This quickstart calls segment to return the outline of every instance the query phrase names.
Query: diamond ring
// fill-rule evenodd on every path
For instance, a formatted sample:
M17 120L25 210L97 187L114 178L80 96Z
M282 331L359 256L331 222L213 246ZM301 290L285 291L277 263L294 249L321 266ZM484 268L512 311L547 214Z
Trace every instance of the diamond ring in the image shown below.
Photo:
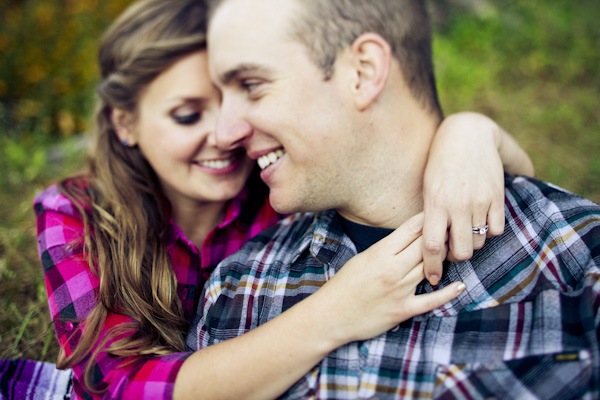
M474 234L483 235L487 233L489 228L489 225L488 224L481 226L472 228L472 233Z

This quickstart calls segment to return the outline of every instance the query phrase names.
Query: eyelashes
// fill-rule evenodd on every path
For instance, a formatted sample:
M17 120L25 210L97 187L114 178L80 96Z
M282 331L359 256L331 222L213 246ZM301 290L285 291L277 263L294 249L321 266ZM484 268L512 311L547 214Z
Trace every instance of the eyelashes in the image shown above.
M260 84L260 82L256 80L243 80L240 85L248 92L250 93L258 88Z
M180 125L192 125L196 123L200 120L201 116L201 112L192 112L194 113L180 114L173 114L171 117L175 122L176 123Z
M262 80L252 78L254 79L245 79L240 81L240 86L243 91L248 95L250 99L255 100L259 99L262 95L264 91L265 82Z

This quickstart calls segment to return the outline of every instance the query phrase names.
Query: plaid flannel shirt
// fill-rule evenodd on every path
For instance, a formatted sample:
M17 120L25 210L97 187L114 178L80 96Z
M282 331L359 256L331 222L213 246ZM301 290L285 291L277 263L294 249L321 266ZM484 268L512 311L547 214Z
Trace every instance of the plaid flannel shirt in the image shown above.
M501 398L506 399L598 399L600 391L600 206L535 179L506 177L505 208L507 223L504 234L492 239L467 262L446 264L441 287L460 279L468 287L458 298L433 311L404 322L396 328L370 340L349 343L332 352L284 394L282 398L347 399L351 398L406 399L450 398L463 399ZM188 347L201 348L242 334L268 321L316 291L356 253L355 246L343 232L336 212L292 216L260 235L218 266L205 289L204 307L199 308L199 320L188 337ZM424 281L417 292L428 292L434 289Z
M39 194L33 202L37 217L38 248L43 267L50 311L60 346L68 356L72 353L80 338L77 332L78 327L97 303L98 277L94 274L82 253L82 244L84 230L83 219L71 201L54 185ZM218 262L239 249L248 239L280 219L270 206L265 196L255 196L249 201L249 192L245 190L229 204L223 222L208 235L200 251L190 242L176 225L172 224L166 244L178 284L177 292L181 300L186 318L191 321L194 315L203 285ZM146 398L171 399L176 376L182 364L190 353L184 352L161 356L151 356L122 359L110 356L102 351L94 362L94 381L101 388L107 388L106 392L98 394L89 393L83 383L85 361L73 366L74 394L77 398ZM99 340L104 337L111 326L130 321L128 316L109 312Z
M0 361L0 399L10 399L29 400L27 399L46 400L65 399L71 393L72 377L72 370L58 370L54 364L43 362L24 359L6 359Z

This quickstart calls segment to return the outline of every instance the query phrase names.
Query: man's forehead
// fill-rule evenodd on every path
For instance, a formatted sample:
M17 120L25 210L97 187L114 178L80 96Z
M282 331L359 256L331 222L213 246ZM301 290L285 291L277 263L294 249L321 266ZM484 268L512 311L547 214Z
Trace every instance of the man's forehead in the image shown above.
M246 76L250 74L258 74L265 75L270 72L269 64L270 65L280 59L276 44L265 41L254 33L252 38L245 36L227 35L227 37L221 37L215 36L215 41L209 42L208 51L209 70L212 78L219 84L226 84L242 76Z
M297 14L297 5L295 0L224 0L212 11L209 23L209 41L211 34L220 33L228 31L239 36L252 35L253 32L268 30L270 34L277 36L284 34L290 25L290 19L292 15Z
M280 7L268 7L266 3L280 4L270 0L225 0L214 12L211 19L208 32L208 46L210 70L212 78L219 84L225 84L245 72L269 73L268 65L275 60L280 60L281 56L289 51L288 45L293 42L298 45L297 41L291 39L289 32L289 13ZM284 2L289 0L280 0Z

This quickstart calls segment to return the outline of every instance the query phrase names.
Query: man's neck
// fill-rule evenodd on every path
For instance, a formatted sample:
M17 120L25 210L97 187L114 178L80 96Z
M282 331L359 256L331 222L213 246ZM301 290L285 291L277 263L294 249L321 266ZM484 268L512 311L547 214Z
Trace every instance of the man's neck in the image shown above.
M363 225L382 228L397 228L410 218L423 210L422 189L420 182L416 185L410 185L399 180L398 182L391 182L390 185L402 185L407 189L390 190L386 188L386 194L372 199L372 201L367 203L353 203L354 207L342 208L337 210L342 217L352 222ZM374 189L371 193L375 193Z
M382 145L369 150L373 153L361 159L373 160L362 176L368 178L361 180L357 179L352 183L348 183L351 188L347 195L350 200L336 209L341 216L353 222L365 225L384 228L396 228L410 218L423 210L423 180L431 143L433 136L438 125L437 121L425 121L409 127L400 134L389 134L389 140L381 141Z

